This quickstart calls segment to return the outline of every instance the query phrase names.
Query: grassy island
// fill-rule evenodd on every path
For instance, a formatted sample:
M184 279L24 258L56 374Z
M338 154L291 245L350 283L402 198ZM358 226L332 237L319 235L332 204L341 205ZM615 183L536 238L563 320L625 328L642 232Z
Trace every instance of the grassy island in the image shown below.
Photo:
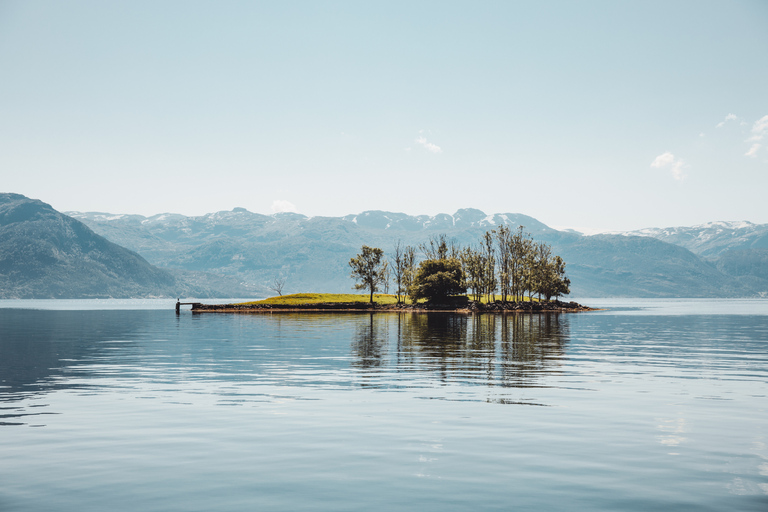
M354 289L368 290L368 294L339 294L301 293L283 296L282 291L286 279L278 277L271 288L278 296L258 301L235 304L212 305L192 304L192 310L198 312L346 311L351 312L392 311L505 312L520 312L525 313L586 311L591 309L576 303L559 301L558 297L569 294L570 281L565 274L565 263L546 243L536 242L521 226L514 232L509 226L502 225L485 233L477 246L461 247L444 235L434 237L419 246L423 258L417 263L416 248L397 243L390 261L386 260L383 249L363 245L360 253L349 260L351 276L356 282ZM391 281L396 294L376 293L382 290L388 291Z
M194 312L266 313L273 312L416 312L442 311L466 313L532 313L589 311L594 310L574 302L529 300L515 301L494 301L484 297L479 301L472 300L466 295L451 296L437 302L424 300L409 304L398 302L395 295L385 294L374 294L372 303L368 294L346 294L300 293L273 297L257 301L231 304L193 304L192 308Z

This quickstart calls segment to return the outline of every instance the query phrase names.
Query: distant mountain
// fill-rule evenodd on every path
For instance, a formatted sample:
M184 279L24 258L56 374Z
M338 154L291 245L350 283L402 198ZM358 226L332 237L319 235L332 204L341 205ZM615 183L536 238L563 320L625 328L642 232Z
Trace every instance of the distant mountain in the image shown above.
M719 221L688 227L650 228L623 233L629 236L644 236L681 246L688 249L716 267L720 272L733 278L739 285L763 296L768 295L768 262L766 256L768 252L768 224L755 224L746 221L732 222Z
M768 224L754 224L746 221L734 222L725 222L721 221L686 227L650 228L626 232L621 234L633 236L646 236L684 247L696 254L710 258L715 258L730 250L768 249Z
M163 270L152 265L139 255L114 243L95 233L83 223L60 213L44 202L16 194L0 194L0 298L92 298L115 297L174 297L198 292L215 291L215 278L204 278L201 284L190 285L187 277L199 278L184 272Z
M514 213L488 215L478 209L461 209L452 215L418 216L382 211L370 211L343 217L309 217L293 213L261 215L237 207L231 211L218 212L196 217L168 214L151 216L69 212L98 233L141 254L154 264L164 267L236 276L248 285L266 287L278 275L286 278L286 291L309 291L345 292L351 289L348 262L363 244L380 247L390 254L397 240L415 246L438 234L445 234L462 245L477 244L484 232L503 224L513 227L522 226L536 238L552 245L555 252L565 258L573 296L701 297L754 295L766 290L760 281L734 277L682 247L644 236L611 235L583 236L575 232L555 230L531 217Z

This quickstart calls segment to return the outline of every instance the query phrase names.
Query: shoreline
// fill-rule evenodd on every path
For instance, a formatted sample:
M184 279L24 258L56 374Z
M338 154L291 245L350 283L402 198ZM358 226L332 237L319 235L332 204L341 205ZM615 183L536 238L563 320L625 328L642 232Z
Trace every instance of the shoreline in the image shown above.
M461 304L382 304L359 302L324 302L300 304L217 304L185 303L192 306L191 311L197 313L292 313L300 312L313 313L389 313L394 312L417 313L442 312L463 314L486 313L520 313L527 314L550 313L570 313L594 311L599 310L573 302L552 301L548 302L530 302L526 301L508 302L503 303L499 301L487 304L471 301Z

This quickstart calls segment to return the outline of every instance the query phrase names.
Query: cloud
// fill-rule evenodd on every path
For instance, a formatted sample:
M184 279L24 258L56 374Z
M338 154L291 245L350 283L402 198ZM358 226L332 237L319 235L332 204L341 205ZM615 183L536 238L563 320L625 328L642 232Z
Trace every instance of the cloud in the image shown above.
M674 162L675 158L673 154L669 152L666 152L661 155L657 156L651 164L651 167L660 168L667 166Z
M434 144L427 141L425 137L421 136L416 139L415 142L423 146L424 148L433 153L441 153L442 149L438 146Z
M274 200L272 203L271 208L274 213L289 212L298 213L296 206L292 203L286 200Z
M722 127L729 121L735 121L739 119L735 114L729 113L725 118L725 119L716 125L717 129Z
M655 158L651 164L651 167L661 169L668 168L675 180L680 181L684 180L687 176L684 170L688 167L682 159L676 157L670 152L665 152Z
M750 148L745 154L745 156L756 157L759 150L761 146L759 143L754 143Z
M751 135L745 142L753 142L750 148L744 155L755 158L758 152L761 148L764 140L768 135L768 114L754 123L751 131Z

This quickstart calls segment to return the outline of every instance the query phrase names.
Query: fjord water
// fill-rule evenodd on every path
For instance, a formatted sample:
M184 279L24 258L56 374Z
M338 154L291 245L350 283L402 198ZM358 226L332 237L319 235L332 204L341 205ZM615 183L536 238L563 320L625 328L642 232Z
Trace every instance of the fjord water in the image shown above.
M589 313L532 315L378 314L174 314L172 309L112 309L85 302L58 310L33 302L6 303L0 310L0 510L12 511L459 510L768 510L768 301L623 301L584 301L610 310Z

